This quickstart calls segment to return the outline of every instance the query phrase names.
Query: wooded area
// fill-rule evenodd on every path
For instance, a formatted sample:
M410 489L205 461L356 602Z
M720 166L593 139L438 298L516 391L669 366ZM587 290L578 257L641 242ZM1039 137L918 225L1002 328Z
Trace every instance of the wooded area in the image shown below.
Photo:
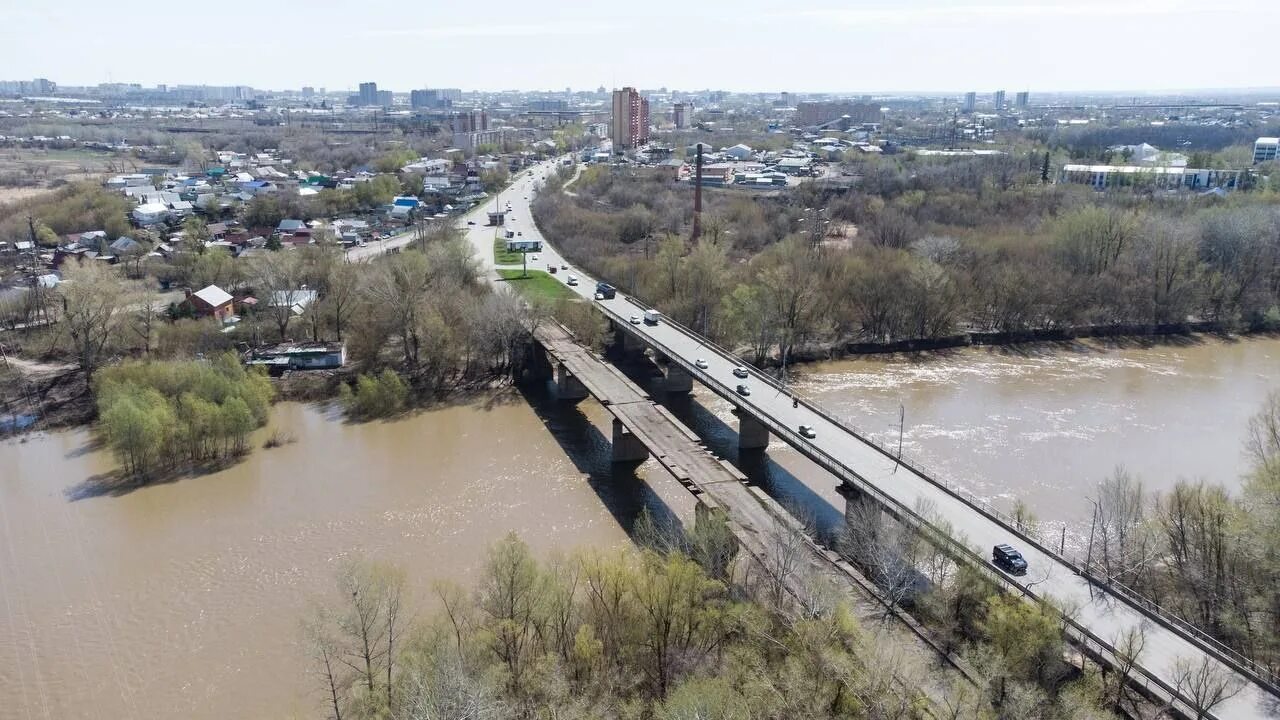
M544 191L533 205L540 227L570 258L727 345L753 349L757 361L800 345L942 338L965 330L1008 333L1100 326L1155 327L1201 321L1226 330L1280 328L1280 214L1272 191L1237 193L1227 198L1130 192L1103 195L1083 187L1043 185L1037 156L989 158L883 158L858 164L860 179L854 190L837 194L805 185L777 196L754 196L743 191L705 193L702 238L691 244L692 190L657 172L590 168L573 186L574 195Z

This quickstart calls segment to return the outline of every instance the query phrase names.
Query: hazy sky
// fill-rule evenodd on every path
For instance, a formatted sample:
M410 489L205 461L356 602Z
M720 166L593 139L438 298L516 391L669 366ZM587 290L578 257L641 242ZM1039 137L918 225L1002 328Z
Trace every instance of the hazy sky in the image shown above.
M554 89L623 86L769 91L1004 90L1118 90L1280 86L1280 54L1276 50L1280 0L790 0L640 0L636 2L505 0L225 0L186 2L119 0L0 0L0 80L46 77L67 86L105 82L243 84L266 89L310 86L346 90L367 79L399 92L418 87Z

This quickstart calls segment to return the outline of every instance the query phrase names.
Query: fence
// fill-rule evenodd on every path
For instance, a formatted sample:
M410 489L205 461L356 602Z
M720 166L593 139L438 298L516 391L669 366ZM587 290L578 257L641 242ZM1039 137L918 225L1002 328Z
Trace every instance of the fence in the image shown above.
M1084 579L1185 638L1205 653L1213 656L1275 695L1280 696L1280 679L1267 668L1244 656L1150 600L1122 585L1094 574L1087 568L1055 551L1031 528L993 507L983 499L924 470L923 466L905 458L855 429L853 424L834 416L819 406L787 389L775 378L753 370L755 377L781 392L790 395L810 411L843 428L860 441L1003 527ZM983 556L937 529L913 510L898 503L793 430L765 417L759 418L771 431L839 477L862 490L867 490L886 507L895 508L911 521L927 528L930 534L1000 580L1001 585L1015 587L1024 594L1035 597L1029 590L992 571ZM645 335L643 341L653 345L670 359L679 361L690 372L736 405L740 402L732 389L689 363L654 338ZM735 355L676 321L664 316L663 321L727 359L736 359ZM1110 648L1107 643L1073 621L1067 620L1096 644ZM1153 674L1149 678L1177 698L1177 693ZM619 325L629 327L626 320L601 306ZM647 304L628 295L629 302L643 309L651 309Z

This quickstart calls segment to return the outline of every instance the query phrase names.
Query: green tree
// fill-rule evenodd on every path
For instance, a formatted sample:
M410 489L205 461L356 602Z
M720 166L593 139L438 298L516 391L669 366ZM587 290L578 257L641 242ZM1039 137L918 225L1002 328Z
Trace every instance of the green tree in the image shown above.
M164 398L154 389L135 389L124 394L103 411L100 418L101 426L108 443L127 474L140 480L154 472L164 456L164 448L167 443L170 428L174 426L174 416Z

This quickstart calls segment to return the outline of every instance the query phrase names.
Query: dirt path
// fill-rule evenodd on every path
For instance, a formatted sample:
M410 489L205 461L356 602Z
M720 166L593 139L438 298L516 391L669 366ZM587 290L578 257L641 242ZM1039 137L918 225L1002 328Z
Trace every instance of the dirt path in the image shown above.
M6 356L0 359L0 364L17 370L32 379L48 379L62 375L77 369L74 364L40 362L12 356Z

